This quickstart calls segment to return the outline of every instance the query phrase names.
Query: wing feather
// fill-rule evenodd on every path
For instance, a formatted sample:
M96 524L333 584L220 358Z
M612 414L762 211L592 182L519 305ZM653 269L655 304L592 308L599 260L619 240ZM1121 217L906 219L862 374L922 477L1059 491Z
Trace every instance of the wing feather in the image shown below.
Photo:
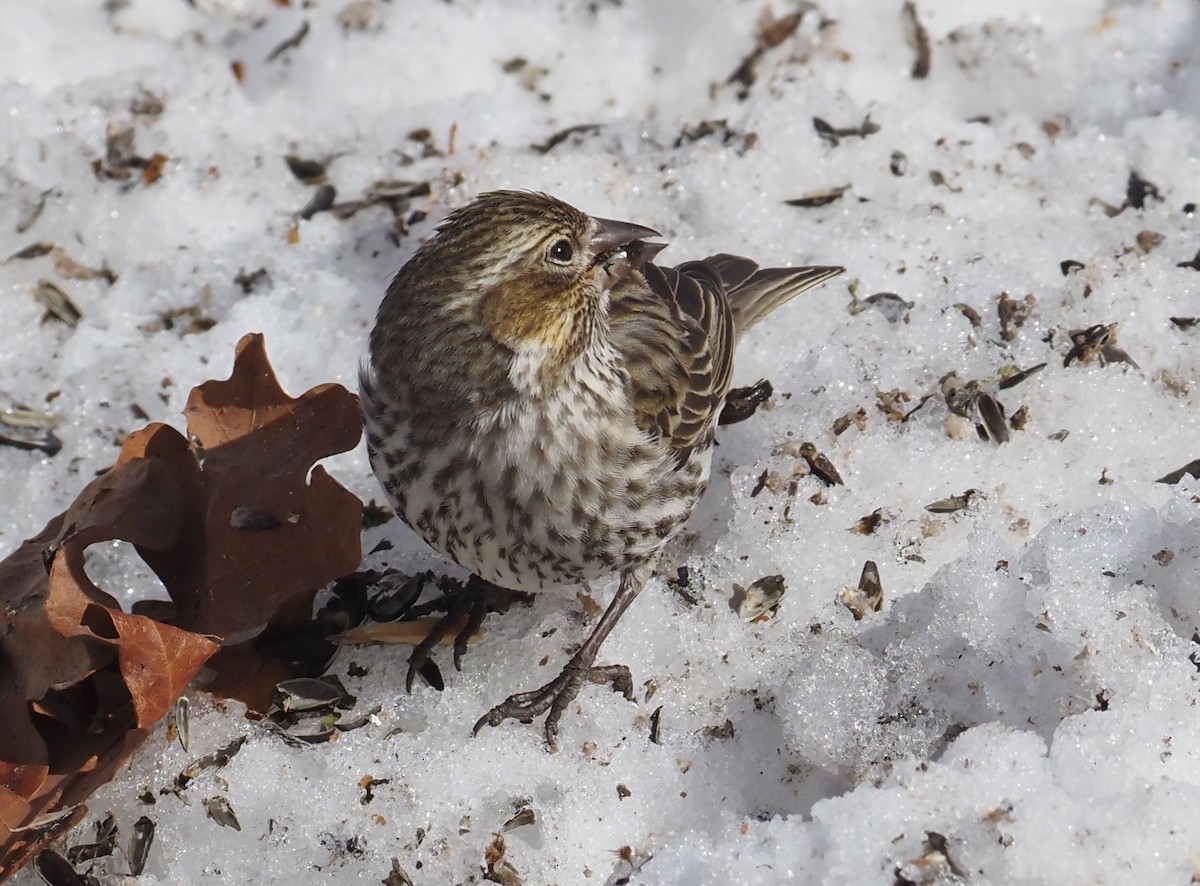
M656 436L675 453L681 466L693 451L709 445L730 380L735 339L734 322L720 272L707 262L689 262L672 269L650 264L643 266L644 285L636 276L614 290L609 317L612 340L625 359L638 426Z
M638 426L657 437L677 454L678 464L683 465L694 450L710 445L731 379L733 356L740 333L778 306L844 270L839 267L761 268L748 258L721 253L701 261L686 262L672 269L648 263L612 291L609 320L612 340L625 359Z

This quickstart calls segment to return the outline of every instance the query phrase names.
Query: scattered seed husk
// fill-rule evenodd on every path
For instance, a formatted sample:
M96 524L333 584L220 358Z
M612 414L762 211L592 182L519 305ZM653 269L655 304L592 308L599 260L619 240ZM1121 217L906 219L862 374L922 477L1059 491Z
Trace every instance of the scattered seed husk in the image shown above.
M812 473L824 482L826 486L845 485L839 473L830 460L810 442L803 442L800 447L800 453Z
M1019 431L1024 429L1027 423L1029 415L1028 405L1023 405L1009 418L1009 425L1015 431Z
M746 55L726 81L727 85L738 84L737 96L740 101L749 96L749 89L757 79L756 66L760 59L771 49L775 48L793 34L810 8L804 7L776 18L769 7L765 7L759 17L754 49Z
M1046 367L1047 363L1040 363L1022 370L1001 370L1001 379L998 384L999 390L1006 390L1017 386L1039 372Z
M363 624L327 637L329 642L339 646L356 646L377 644L392 645L417 645L424 641L441 620L439 617L426 618L422 617L399 621ZM453 644L457 632L466 626L465 615L461 620L449 626L449 631L439 642L440 646ZM478 635L473 635L470 642L474 642Z
M64 858L52 849L43 849L34 856L32 868L48 886L87 886L87 880L75 871L74 867Z
M930 851L939 853L943 856L948 867L953 875L964 880L968 879L970 875L968 871L955 861L950 852L947 838L937 832L926 831L926 846Z
M405 199L416 197L427 196L431 195L431 183L427 181L415 181L404 179L389 178L377 180L367 187L365 194L367 199L374 202Z
M753 415L761 405L769 400L773 394L773 385L768 379L761 379L750 386L731 389L726 396L726 401L718 420L719 425L724 426L744 421Z
M303 158L292 154L284 155L284 160L292 174L301 182L312 185L321 184L326 181L326 169L323 162L316 160Z
M972 307L964 303L955 303L954 307L958 309L968 320L973 328L979 328L982 324L982 320L978 312Z
M233 757L240 751L249 735L242 735L223 747L194 761L190 764L176 776L174 783L175 789L183 789L203 771L211 769L219 770L228 764Z
M174 729L183 750L187 752L189 748L190 738L190 702L186 696L180 696L174 705L171 725Z
M31 260L50 253L56 248L53 243L43 242L34 242L12 254L5 261Z
M1142 177L1135 171L1131 170L1126 187L1125 206L1140 210L1144 208L1147 200L1151 199L1159 201L1163 199L1157 186Z
M352 718L338 718L333 725L340 732L350 732L378 722L378 717L382 710L382 705L377 705L372 708Z
M906 391L897 388L889 391L877 391L877 407L882 412L892 421L902 422L905 418L906 410L902 409L902 405L912 401L912 395Z
M132 115L154 119L161 115L165 109L165 102L162 97L140 87L138 94L132 97L129 104L129 110Z
M369 805L374 799L374 787L391 784L391 779L387 778L376 778L370 775L367 775L359 780L358 785L363 792L360 796L359 801L361 805Z
M881 611L884 593L877 565L874 561L868 560L864 565L857 587L843 589L839 597L840 602L850 610L856 621L861 620L871 613Z
M419 573L410 577L398 572L381 576L376 586L380 590L367 602L367 614L374 622L390 622L398 619L407 612L419 598L430 577L428 573Z
M758 144L758 135L753 132L742 132L731 127L726 119L704 120L692 126L684 126L671 146L676 148L707 138L717 138L721 144L732 148L738 156L741 156Z
M114 815L110 811L105 818L95 822L95 838L93 842L71 846L67 849L66 856L68 863L74 866L84 862L111 855L116 848L119 829Z
M1007 292L1002 292L997 298L997 309L1001 327L1001 335L1005 341L1014 341L1017 337L1019 329L1024 325L1037 301L1036 297L1032 294L1027 294L1024 299L1019 301L1010 297Z
M485 850L485 870L484 879L490 882L500 883L504 886L523 886L524 882L515 868L505 860L506 846L503 836L497 832Z
M134 876L138 876L143 872L155 834L155 822L146 816L141 816L134 824L126 854L130 869L130 873Z
M931 69L932 46L927 32L918 19L916 4L908 0L902 6L902 21L905 39L910 48L914 50L915 55L910 74L913 79L923 79L927 77Z
M274 705L286 713L312 712L332 709L336 707L348 710L353 707L356 700L346 689L336 676L329 675L318 678L301 677L282 681L274 687Z
M367 188L362 199L335 204L329 207L329 211L336 217L343 220L351 217L364 208L379 205L386 206L398 221L409 208L413 199L420 197L428 197L431 193L431 183L427 181L415 181L388 178L376 181ZM425 217L423 212L414 212L410 217L409 223L413 223Z
M525 807L518 811L515 815L505 822L501 829L501 833L507 833L517 828L532 825L537 822L537 815L534 809L529 807Z
M1060 262L1060 268L1061 272L1064 277L1085 268L1085 264L1080 261L1068 259Z
M30 832L37 832L44 835L53 832L57 827L71 819L80 808L79 804L51 811L37 816L25 825L9 828L11 833Z
M1184 330L1194 328L1200 321L1200 317L1170 317L1169 321L1176 327Z
M726 740L735 736L736 732L732 719L726 718L723 723L713 726L707 726L703 728L702 733L704 737L715 740Z
M308 202L297 214L300 219L305 220L311 219L316 214L329 210L335 203L337 192L333 185L327 183L318 187L316 191Z
M814 117L812 122L817 135L832 146L837 146L842 138L855 137L865 138L880 131L880 126L872 121L868 115L857 126L841 127L835 127L819 117ZM839 190L844 192L851 186L847 185Z
M131 165L136 155L135 146L135 131L132 126L118 121L109 121L106 126L106 142L105 161L110 168L116 168Z
M850 189L851 185L847 185L811 192L800 197L784 200L785 205L801 208L817 208L829 205L837 201Z
M1093 197L1088 200L1089 207L1099 208L1107 217L1112 218L1118 216L1125 209L1127 204L1118 207L1108 203L1100 198Z
M855 532L859 534L868 535L873 534L880 525L887 521L882 509L882 507L859 519L855 525L849 527L849 531Z
M414 882L403 868L398 859L393 857L391 860L391 870L387 876L382 880L383 886L414 886Z
M52 196L61 196L61 192L55 189L45 189L37 197L20 207L16 224L14 229L16 234L23 234L35 224L44 210L48 198Z
M944 187L953 193L962 193L962 186L955 186L951 185L943 173L939 170L934 169L929 171L929 179L934 186L940 187Z
M861 300L852 295L852 300L848 310L851 315L856 315L870 308L877 308L890 323L895 323L905 318L908 311L912 309L915 303L907 301L896 293L888 292L880 292L871 295Z
M778 606L786 590L784 577L780 575L769 575L758 579L745 589L735 583L729 605L743 620L752 621L764 617Z
M934 392L923 396L919 399L916 405L903 414L900 420L902 423L907 421L921 409L932 399L937 395Z
M271 62L278 58L287 52L300 46L310 31L310 23L306 20L301 23L297 31L289 37L276 45L266 57L265 62Z
M231 828L237 831L241 830L240 824L227 798L220 796L212 796L201 801L206 811L207 816L221 826Z
M82 312L62 289L49 280L41 279L37 282L34 292L34 298L47 309L48 315L64 323L73 328L77 326L82 318Z
M1142 230L1136 236L1136 242L1138 247L1141 252L1148 254L1155 248L1165 242L1166 237L1161 233L1149 230Z
M839 417L832 424L831 428L835 436L841 436L852 424L861 431L866 429L868 416L866 410L859 406L858 408Z
M649 720L650 731L649 732L649 740L655 744L661 744L660 732L661 726L661 717L663 706L659 705L651 714Z
M554 133L543 142L530 145L531 149L536 153L544 155L548 153L556 147L574 136L594 135L602 131L604 125L597 123L584 123L567 127Z
M934 513L953 513L967 508L975 497L980 494L980 490L972 488L962 493L938 500L925 506L925 510Z
M1176 267L1187 268L1194 271L1200 271L1200 252L1199 250L1191 260L1177 263Z
M976 399L976 405L981 421L977 427L980 431L982 437L998 445L1009 441L1010 437L1006 421L1005 412L1001 403L989 394L981 392Z
M906 175L908 160L907 155L898 150L892 152L890 156L889 169L894 176L899 177Z
M52 430L59 424L59 418L51 414L26 409L14 403L6 408L0 409L0 445L5 445L20 449L41 451L48 456L55 456L62 448L62 442Z
M1054 442L1061 442L1069 436L1069 431L1065 429L1052 433L1047 436L1048 439Z
M947 406L953 417L958 416L957 421L947 423L947 433L955 439L964 439L962 418L972 422L980 439L998 444L1009 442L1009 433L1003 404L995 397L981 389L981 383L975 380L964 382L953 371L941 379L941 390Z
M61 277L68 280L85 280L101 279L110 285L119 278L105 263L99 268L94 268L81 264L56 247L53 251L55 272Z
M1102 366L1111 363L1124 362L1137 369L1141 367L1122 349L1117 346L1116 338L1117 323L1095 325L1086 329L1075 329L1068 332L1073 346L1064 358L1063 366L1067 367L1076 361L1086 365L1097 359Z

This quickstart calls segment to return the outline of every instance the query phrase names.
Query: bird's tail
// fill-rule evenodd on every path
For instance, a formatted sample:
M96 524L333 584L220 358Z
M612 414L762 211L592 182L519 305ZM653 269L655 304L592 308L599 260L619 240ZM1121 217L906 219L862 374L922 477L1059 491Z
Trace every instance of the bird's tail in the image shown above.
M760 268L750 259L728 255L716 255L705 260L718 270L724 283L738 333L742 333L787 301L835 276L844 272L845 268L836 266L812 266L792 268Z

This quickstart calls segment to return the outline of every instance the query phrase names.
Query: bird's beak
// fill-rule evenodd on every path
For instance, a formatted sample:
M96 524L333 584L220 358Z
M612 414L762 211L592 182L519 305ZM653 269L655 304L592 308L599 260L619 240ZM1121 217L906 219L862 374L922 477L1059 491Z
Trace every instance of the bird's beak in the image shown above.
M627 222L598 218L593 219L599 226L589 242L589 248L594 256L599 256L627 245L637 240L656 237L662 237L660 233L647 227Z
M595 218L598 227L588 244L593 256L593 265L599 267L603 274L603 287L608 290L625 278L632 272L640 269L661 250L665 248L666 244L646 243L643 238L661 236L657 231L637 224L600 218Z

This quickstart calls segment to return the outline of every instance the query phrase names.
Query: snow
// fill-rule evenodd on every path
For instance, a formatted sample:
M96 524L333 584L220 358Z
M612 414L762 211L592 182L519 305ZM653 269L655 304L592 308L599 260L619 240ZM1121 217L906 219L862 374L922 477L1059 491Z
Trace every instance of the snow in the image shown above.
M1187 882L1200 868L1200 731L1196 728L1200 481L1152 482L1197 457L1197 334L1168 320L1200 315L1195 256L1200 195L1200 8L1187 0L917 3L933 49L930 77L915 80L899 4L830 0L808 10L795 34L762 54L743 101L727 79L753 47L762 3L334 2L63 0L5 8L6 52L0 59L0 257L44 241L118 280L63 280L49 256L0 262L4 310L0 389L9 399L62 417L58 456L0 448L0 548L8 552L65 506L146 416L177 425L190 386L228 373L237 339L261 330L280 380L293 395L326 380L352 387L374 311L389 278L448 209L497 186L546 190L598 215L649 224L671 240L663 262L734 251L770 264L844 264L849 272L783 309L749 336L738 355L737 383L771 378L774 407L721 432L712 489L663 571L689 566L694 606L657 581L637 600L601 653L634 671L636 702L589 687L564 717L558 754L544 752L539 729L507 724L470 737L475 718L507 694L548 680L590 625L577 594L542 594L532 607L490 617L458 674L439 651L447 690L403 692L406 648L347 649L332 667L378 720L331 743L295 749L245 720L238 705L193 700L190 753L158 732L92 801L88 822L112 809L125 835L143 813L158 825L143 883L380 883L396 858L415 883L480 882L493 836L524 807L537 819L507 832L505 859L526 883L715 884L953 882L1036 884ZM295 220L314 192L289 173L284 154L324 160L342 201L384 178L431 182L409 209L429 212L400 237L386 208ZM950 437L939 380L952 370L1030 418L1005 445ZM154 185L97 179L111 123L134 127L137 154L169 158ZM367 551L385 536L396 545L365 564L454 571L395 521L365 534ZM1071 362L1068 330L1119 322L1119 344L1138 365ZM228 766L147 807L137 797L167 785L187 763L245 733L250 739ZM733 586L782 573L788 589L772 618L747 624L728 605ZM880 566L884 608L857 623L838 599L870 559ZM809 475L787 492L796 459L783 445L813 440L847 481L826 491ZM48 321L30 292L40 278L55 281L83 310L78 328ZM327 464L363 500L382 498L361 448ZM132 600L156 591L148 570L112 559L103 574ZM1000 335L999 294L1037 301L1012 342ZM875 402L893 388L930 400L906 422L890 421ZM894 323L876 306L852 314L850 283L859 298L891 291L913 305ZM812 117L851 128L868 116L880 131L831 145L817 136ZM1162 196L1112 217L1134 170ZM200 801L226 796L242 830L218 827ZM1017 388L997 390L1002 369L1049 364ZM850 185L827 207L799 208L782 201ZM965 511L935 514L926 504L978 489ZM678 139L702 120L725 120L731 134ZM598 124L543 153L530 147L578 124ZM862 406L866 421L835 436L833 421ZM161 114L133 113L130 103L148 93L162 101ZM871 535L847 530L878 508L883 519ZM234 277L263 268L267 275L247 293ZM305 21L300 45L265 59ZM649 717L661 705L660 745L649 742ZM365 803L362 778L386 779ZM409 136L425 128L434 152ZM782 479L756 492L765 470Z

